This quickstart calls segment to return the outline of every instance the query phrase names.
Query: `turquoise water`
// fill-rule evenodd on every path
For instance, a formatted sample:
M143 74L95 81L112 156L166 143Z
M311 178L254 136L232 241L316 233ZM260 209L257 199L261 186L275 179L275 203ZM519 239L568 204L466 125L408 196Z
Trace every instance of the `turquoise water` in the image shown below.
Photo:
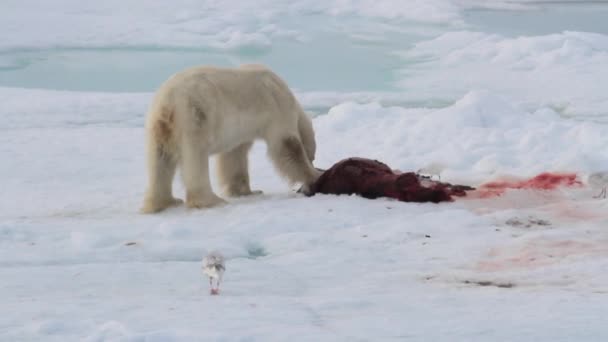
M232 66L244 63L257 62L269 65L288 81L291 86L303 91L332 91L345 92L368 91L383 91L395 89L393 70L403 64L398 57L390 53L397 47L412 43L420 38L410 34L394 33L382 34L382 41L373 42L356 39L336 28L329 18L299 18L290 24L306 34L306 41L284 38L273 39L271 46L247 47L226 51L209 48L136 47L111 46L99 48L71 48L37 49L0 51L0 86L86 91L123 92L151 92L164 80L176 71L195 65L205 64Z
M301 90L342 91L368 91L392 89L393 77L390 70L398 65L398 58L376 51L376 46L358 45L349 41L344 37L328 37L319 37L305 45L293 42L278 42L268 51L262 53L243 50L238 52L224 53L217 51L201 49L157 48L135 48L113 47L89 49L80 48L76 49L67 48L32 51L11 51L3 53L11 58L11 65L0 70L0 86L87 91L130 92L145 92L154 90L159 84L174 72L193 65L208 64L228 66L249 62L259 62L269 65L285 78L293 86Z

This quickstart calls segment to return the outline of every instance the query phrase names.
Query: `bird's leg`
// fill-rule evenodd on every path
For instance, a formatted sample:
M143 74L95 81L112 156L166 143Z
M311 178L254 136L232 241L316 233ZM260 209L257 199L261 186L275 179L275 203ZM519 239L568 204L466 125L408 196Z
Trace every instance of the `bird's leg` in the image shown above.
M210 294L213 295L218 295L219 293L219 281L216 282L217 286L215 288L213 287L212 278L210 278L210 287L211 285Z
M602 191L603 195L604 200L605 199L607 194L607 187L604 187Z
M213 278L209 277L209 284L211 289L213 289L212 279Z

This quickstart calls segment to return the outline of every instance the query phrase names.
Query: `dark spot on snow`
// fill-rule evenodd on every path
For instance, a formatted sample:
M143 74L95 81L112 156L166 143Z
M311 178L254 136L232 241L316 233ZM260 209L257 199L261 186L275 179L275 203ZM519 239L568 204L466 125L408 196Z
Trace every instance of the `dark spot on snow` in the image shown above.
M533 216L530 216L526 218L521 218L513 217L507 220L505 223L506 224L513 227L523 228L542 227L551 226L551 222L547 220L537 218Z
M552 224L549 221L541 219L531 219L529 222L534 225L543 226L549 226Z
M475 285L483 287L487 287L489 286L501 288L512 288L516 286L515 284L506 282L504 283L500 282L486 281L480 281L464 280L462 283L469 285Z
M261 246L257 244L250 244L247 248L247 257L250 259L256 259L262 257L269 255L268 254L264 247Z
M125 246L132 246L138 244L135 242L129 242L125 243Z
M425 234L425 238L431 238L431 236L427 234Z
M365 238L369 236L365 234L361 236L361 237Z

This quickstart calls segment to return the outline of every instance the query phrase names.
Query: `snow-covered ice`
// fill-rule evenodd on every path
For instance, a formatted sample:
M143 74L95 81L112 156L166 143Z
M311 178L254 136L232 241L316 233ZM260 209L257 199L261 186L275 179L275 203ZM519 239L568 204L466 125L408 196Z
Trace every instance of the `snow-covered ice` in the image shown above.
M590 174L608 170L608 97L603 86L608 78L608 28L592 19L599 13L608 13L608 6L592 2L496 0L482 2L465 0L401 1L386 0L224 1L109 1L105 2L6 0L0 10L0 232L0 341L403 341L602 341L608 339L608 200L593 198L599 191L586 183ZM441 164L441 180L476 185L497 179L526 178L545 171L576 173L584 185L551 191L511 190L499 197L459 199L453 203L425 204L322 195L307 198L295 193L274 172L261 142L253 147L251 165L252 188L263 190L263 195L233 200L225 207L195 212L178 207L156 215L139 215L145 183L143 121L154 87L171 72L193 63L232 65L259 60L283 73L307 110L313 112L318 146L316 166L324 168L347 156L375 158L405 172ZM223 278L221 296L209 296L208 279L201 274L201 258L214 249L223 253L229 266ZM512 29L488 25L489 18L536 18L531 22L514 22ZM175 180L176 195L183 198L183 187ZM566 13L572 13L569 23L557 23Z
M601 86L586 86L594 84L598 85L608 78L608 35L568 31L557 34L509 38L498 35L465 31L446 33L432 40L419 43L412 49L404 53L405 58L419 59L421 63L416 63L403 70L404 76L401 82L406 89L416 92L438 92L445 95L452 94L453 98L458 98L469 89L488 89L513 96L530 107L549 106L565 115L590 115L605 116L608 105L604 90Z

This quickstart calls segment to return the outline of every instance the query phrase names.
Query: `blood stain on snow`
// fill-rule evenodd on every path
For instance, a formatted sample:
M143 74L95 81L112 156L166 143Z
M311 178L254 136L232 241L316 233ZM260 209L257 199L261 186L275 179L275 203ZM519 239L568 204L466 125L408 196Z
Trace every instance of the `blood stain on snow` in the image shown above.
M545 240L532 240L519 247L493 248L486 254L487 259L477 263L477 270L484 272L490 272L503 271L508 269L527 268L535 268L549 265L557 263L569 257L574 257L596 255L608 255L608 244L606 241L600 242L593 242L570 240L547 241Z
M490 198L502 195L509 189L524 189L547 190L554 190L560 187L580 187L584 184L578 179L577 174L573 173L555 173L545 172L529 179L521 180L499 180L486 183L479 186L475 192L475 197L482 198Z

